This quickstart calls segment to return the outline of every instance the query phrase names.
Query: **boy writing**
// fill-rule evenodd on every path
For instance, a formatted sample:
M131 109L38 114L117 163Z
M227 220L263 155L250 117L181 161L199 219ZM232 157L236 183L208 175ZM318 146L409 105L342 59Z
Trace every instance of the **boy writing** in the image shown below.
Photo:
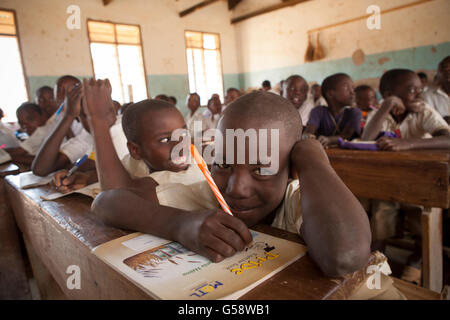
M355 97L352 80L347 74L339 73L328 77L322 82L322 94L327 102L329 107L322 106L316 107L311 111L310 117L305 132L305 137L316 137L324 147L336 145L339 137L350 140L359 136L361 131L360 121L362 116L360 110L352 107Z

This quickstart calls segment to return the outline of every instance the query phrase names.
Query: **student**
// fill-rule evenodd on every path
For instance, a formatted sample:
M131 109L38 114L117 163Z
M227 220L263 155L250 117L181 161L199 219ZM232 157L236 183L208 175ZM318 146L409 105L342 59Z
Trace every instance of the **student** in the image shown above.
M24 145L32 145L32 141L27 141L38 135L39 135L47 119L47 115L39 107L39 106L33 103L25 102L16 110L16 114L21 130L28 134L29 138L22 142L18 145L13 143L11 147L8 147L4 150L9 153L11 157L13 162L29 165L33 160L34 156L26 152Z
M1 121L4 116L3 110L1 108L0 110L0 144L4 144L4 148L7 149L15 148L19 146L19 140L15 137L14 132L12 129L7 126Z
M163 101L170 102L170 98L167 95L163 94L158 94L160 95L156 95L154 98L155 100L159 100Z
M424 103L420 79L413 71L405 69L392 69L385 73L380 80L380 92L384 98L384 102L378 111L369 117L362 138L364 140L374 140L381 131L400 132L401 139L397 138L383 137L376 141L380 149L393 151L419 149L446 149L450 148L450 130L448 125L443 119L435 110ZM426 140L431 134L432 138Z
M185 122L187 127L190 132L191 137L194 137L194 125L195 121L202 121L203 123L203 117L202 112L203 114L204 109L201 108L200 103L200 96L196 93L192 93L188 95L187 102L187 106L189 110L189 114L185 116Z
M322 94L328 103L328 107L323 106L315 107L311 112L304 136L310 138L315 136L324 147L336 145L339 137L349 140L360 136L361 128L361 119L362 115L360 110L356 108L352 108L355 98L352 79L347 74L339 73L328 77L322 82Z
M422 72L418 72L417 74L421 81L422 87L423 92L425 92L429 89L428 84L428 78L426 74L427 73Z
M363 129L366 123L368 114L374 110L378 109L378 103L375 90L371 87L367 85L361 85L355 88L355 96L356 106L362 111L361 129Z
M234 88L228 88L226 92L225 100L225 104L224 108L230 104L241 96L241 92L238 89ZM224 111L224 110L225 109L221 110Z
M271 89L271 84L269 80L264 80L262 83L262 90L268 92L266 91L270 91L272 88Z
M55 112L46 122L45 125L38 127L31 136L20 144L20 147L10 150L13 153L17 156L20 156L23 162L30 165L42 144L52 131L57 125L60 118ZM79 80L72 76L66 75L59 78L58 79L55 86L55 97L56 105L60 106L64 100L66 92L70 89L74 87L75 84L79 84ZM74 121L71 125L71 130L66 133L67 137L69 138L81 132L82 126L78 121ZM49 112L51 108L47 108L47 112ZM17 158L15 161L19 161Z
M48 118L49 118L57 111L58 105L57 105L54 97L54 93L52 88L48 86L43 86L36 90L35 101L35 103L39 105L40 108L46 113L47 117Z
M449 98L450 90L450 56L448 56L439 63L438 70L436 77L436 88L431 88L424 93L424 98L427 104L428 104L433 108L445 119L447 123L450 123L450 96Z
M35 132L37 128L43 126L47 119L47 115L38 105L33 103L25 102L16 110L16 114L20 128L24 131L30 136Z
M308 122L311 112L314 107L312 100L307 99L309 87L305 79L299 75L293 75L286 79L283 85L283 92L282 96L287 99L296 107L299 112L302 119L302 123L305 124Z
M380 80L380 92L383 96L384 102L378 111L370 115L362 136L363 140L374 140L381 131L396 132L400 134L401 138L392 138L382 137L377 140L377 144L381 150L388 150L393 151L419 149L450 149L450 128L438 113L432 108L426 105L423 100L421 83L419 78L413 71L404 69L394 69L386 72ZM399 208L406 207L401 204L384 201L373 201L371 211L371 223L374 248L383 251L388 238L395 236L398 223ZM419 226L410 230L415 238L416 242L416 249L408 259L407 264L402 273L401 278L408 281L420 284L421 273L420 268L421 260L420 245L420 217L421 207L406 208L408 222L412 226Z
M65 108L62 118L54 129L46 139L37 154L32 164L32 170L35 175L41 176L45 176L55 171L68 167L86 154L90 157L94 149L92 136L89 133L89 127L84 113L81 109L82 87L78 86L67 93L67 98L65 101ZM71 125L77 119L83 124L83 130L76 136L63 143L67 133ZM82 166L93 170L94 160L87 160ZM112 101L111 100L110 113L103 116L108 119L113 119L112 114L114 113Z
M177 100L175 96L170 96L169 99L172 104L176 106L177 102Z
M113 100L113 102L114 110L115 110L117 115L120 115L119 110L120 112L121 106L121 104L117 101Z
M224 107L221 102L218 94L213 94L209 100L208 101L207 108L208 109L203 112L203 117L205 124L204 128L203 126L203 131L210 129L215 129L217 126L218 121L224 109Z
M227 129L277 129L280 133L279 171L263 174L267 166L259 164L213 164L212 175L234 215L230 216L222 211L205 181L188 185L174 184L161 187L149 177L135 180L125 177L114 185L102 187L103 191L93 203L93 213L107 224L131 230L137 230L180 242L187 248L218 262L245 248L252 240L248 227L263 222L300 233L306 241L310 255L326 275L338 276L357 270L366 264L370 251L370 233L367 218L361 206L332 169L323 150L315 140L299 141L302 129L300 116L290 103L276 95L258 92L243 96L228 107L219 123L219 129L223 135ZM118 159L110 156L112 147L101 117L92 116L97 122L92 121L92 130L102 132L102 150L97 150L99 158L102 152L110 164L100 170L107 172L120 172ZM87 90L87 112L101 112L101 102L107 99L103 91L95 88ZM289 181L290 162L298 172L303 187L300 204L299 181ZM226 145L219 151L225 158ZM245 146L247 160L249 144ZM274 104L279 112L273 112ZM328 206L331 200L335 206Z
M123 115L126 110L129 106L133 104L134 103L128 102L130 103L124 103L120 108L118 113L119 115Z
M326 101L322 96L321 90L321 86L318 84L313 84L311 87L311 95L314 102L314 106L327 106L327 102Z

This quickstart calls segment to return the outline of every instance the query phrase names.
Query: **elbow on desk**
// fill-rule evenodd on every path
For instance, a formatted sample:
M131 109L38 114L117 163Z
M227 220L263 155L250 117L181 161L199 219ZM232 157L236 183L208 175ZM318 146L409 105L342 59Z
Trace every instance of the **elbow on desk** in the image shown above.
M34 174L42 177L46 176L52 172L48 172L42 168L40 167L42 166L37 165L35 161L33 161L31 165L31 169L33 173Z
M331 277L341 277L347 274L352 273L362 268L366 265L369 260L370 254L370 247L361 246L361 247L346 251L342 252L336 252L327 256L322 263L318 263L319 267L326 276Z

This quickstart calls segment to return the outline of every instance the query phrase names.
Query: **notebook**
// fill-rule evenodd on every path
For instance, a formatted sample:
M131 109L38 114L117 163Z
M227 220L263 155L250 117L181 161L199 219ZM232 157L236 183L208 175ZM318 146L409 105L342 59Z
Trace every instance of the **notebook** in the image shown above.
M306 254L306 247L300 244L251 230L253 241L251 245L243 251L218 263L214 263L207 259L185 248L179 243L142 233L134 233L105 243L92 250L94 254L143 290L154 299L187 300L237 299L265 280L282 270Z

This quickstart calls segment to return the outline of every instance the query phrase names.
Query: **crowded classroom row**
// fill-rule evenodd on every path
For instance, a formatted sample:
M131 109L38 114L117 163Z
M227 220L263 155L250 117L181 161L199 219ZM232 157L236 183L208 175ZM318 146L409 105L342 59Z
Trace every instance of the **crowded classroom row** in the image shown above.
M376 75L377 85L352 78L345 70L313 76L296 72L282 79L264 80L259 87L228 87L223 90L203 92L190 89L184 101L170 88L146 99L133 99L131 84L128 99L114 100L117 96L115 79L106 77L82 77L61 73L54 83L49 81L35 90L34 101L23 101L15 111L17 122L1 120L0 125L0 142L2 165L11 163L19 166L21 174L43 182L33 186L60 196L33 201L38 209L43 200L59 203L61 212L74 209L61 200L74 196L74 191L90 190L91 203L89 215L103 226L144 234L176 242L191 252L219 265L255 247L255 228L263 225L295 235L307 249L309 257L324 279L344 278L365 271L373 256L385 258L375 290L368 282L355 286L346 299L406 300L411 288L427 287L440 294L449 275L441 266L449 230L436 230L444 234L435 247L423 233L425 219L431 206L426 205L429 194L414 203L404 202L410 190L394 190L401 195L384 197L359 191L347 181L362 177L343 175L333 159L335 150L342 150L357 163L385 156L388 164L396 165L395 153L412 167L430 160L436 154L445 158L442 170L448 170L450 150L450 57L446 53L433 70L434 78L411 65L389 68ZM406 177L400 175L367 187L372 189L389 188ZM14 178L5 178L11 203L23 191L14 187ZM446 198L440 208L448 209L448 175L439 184ZM21 218L14 203L14 212L21 228L31 221ZM162 253L174 265L184 256ZM399 243L409 243L408 251L392 249ZM265 251L270 258L276 256L270 245L265 243ZM136 268L153 267L153 260L144 261ZM438 260L430 262L429 250L438 252ZM439 208L437 226L448 211ZM381 162L379 172L367 172L368 178L382 173ZM429 266L439 265L436 271Z

